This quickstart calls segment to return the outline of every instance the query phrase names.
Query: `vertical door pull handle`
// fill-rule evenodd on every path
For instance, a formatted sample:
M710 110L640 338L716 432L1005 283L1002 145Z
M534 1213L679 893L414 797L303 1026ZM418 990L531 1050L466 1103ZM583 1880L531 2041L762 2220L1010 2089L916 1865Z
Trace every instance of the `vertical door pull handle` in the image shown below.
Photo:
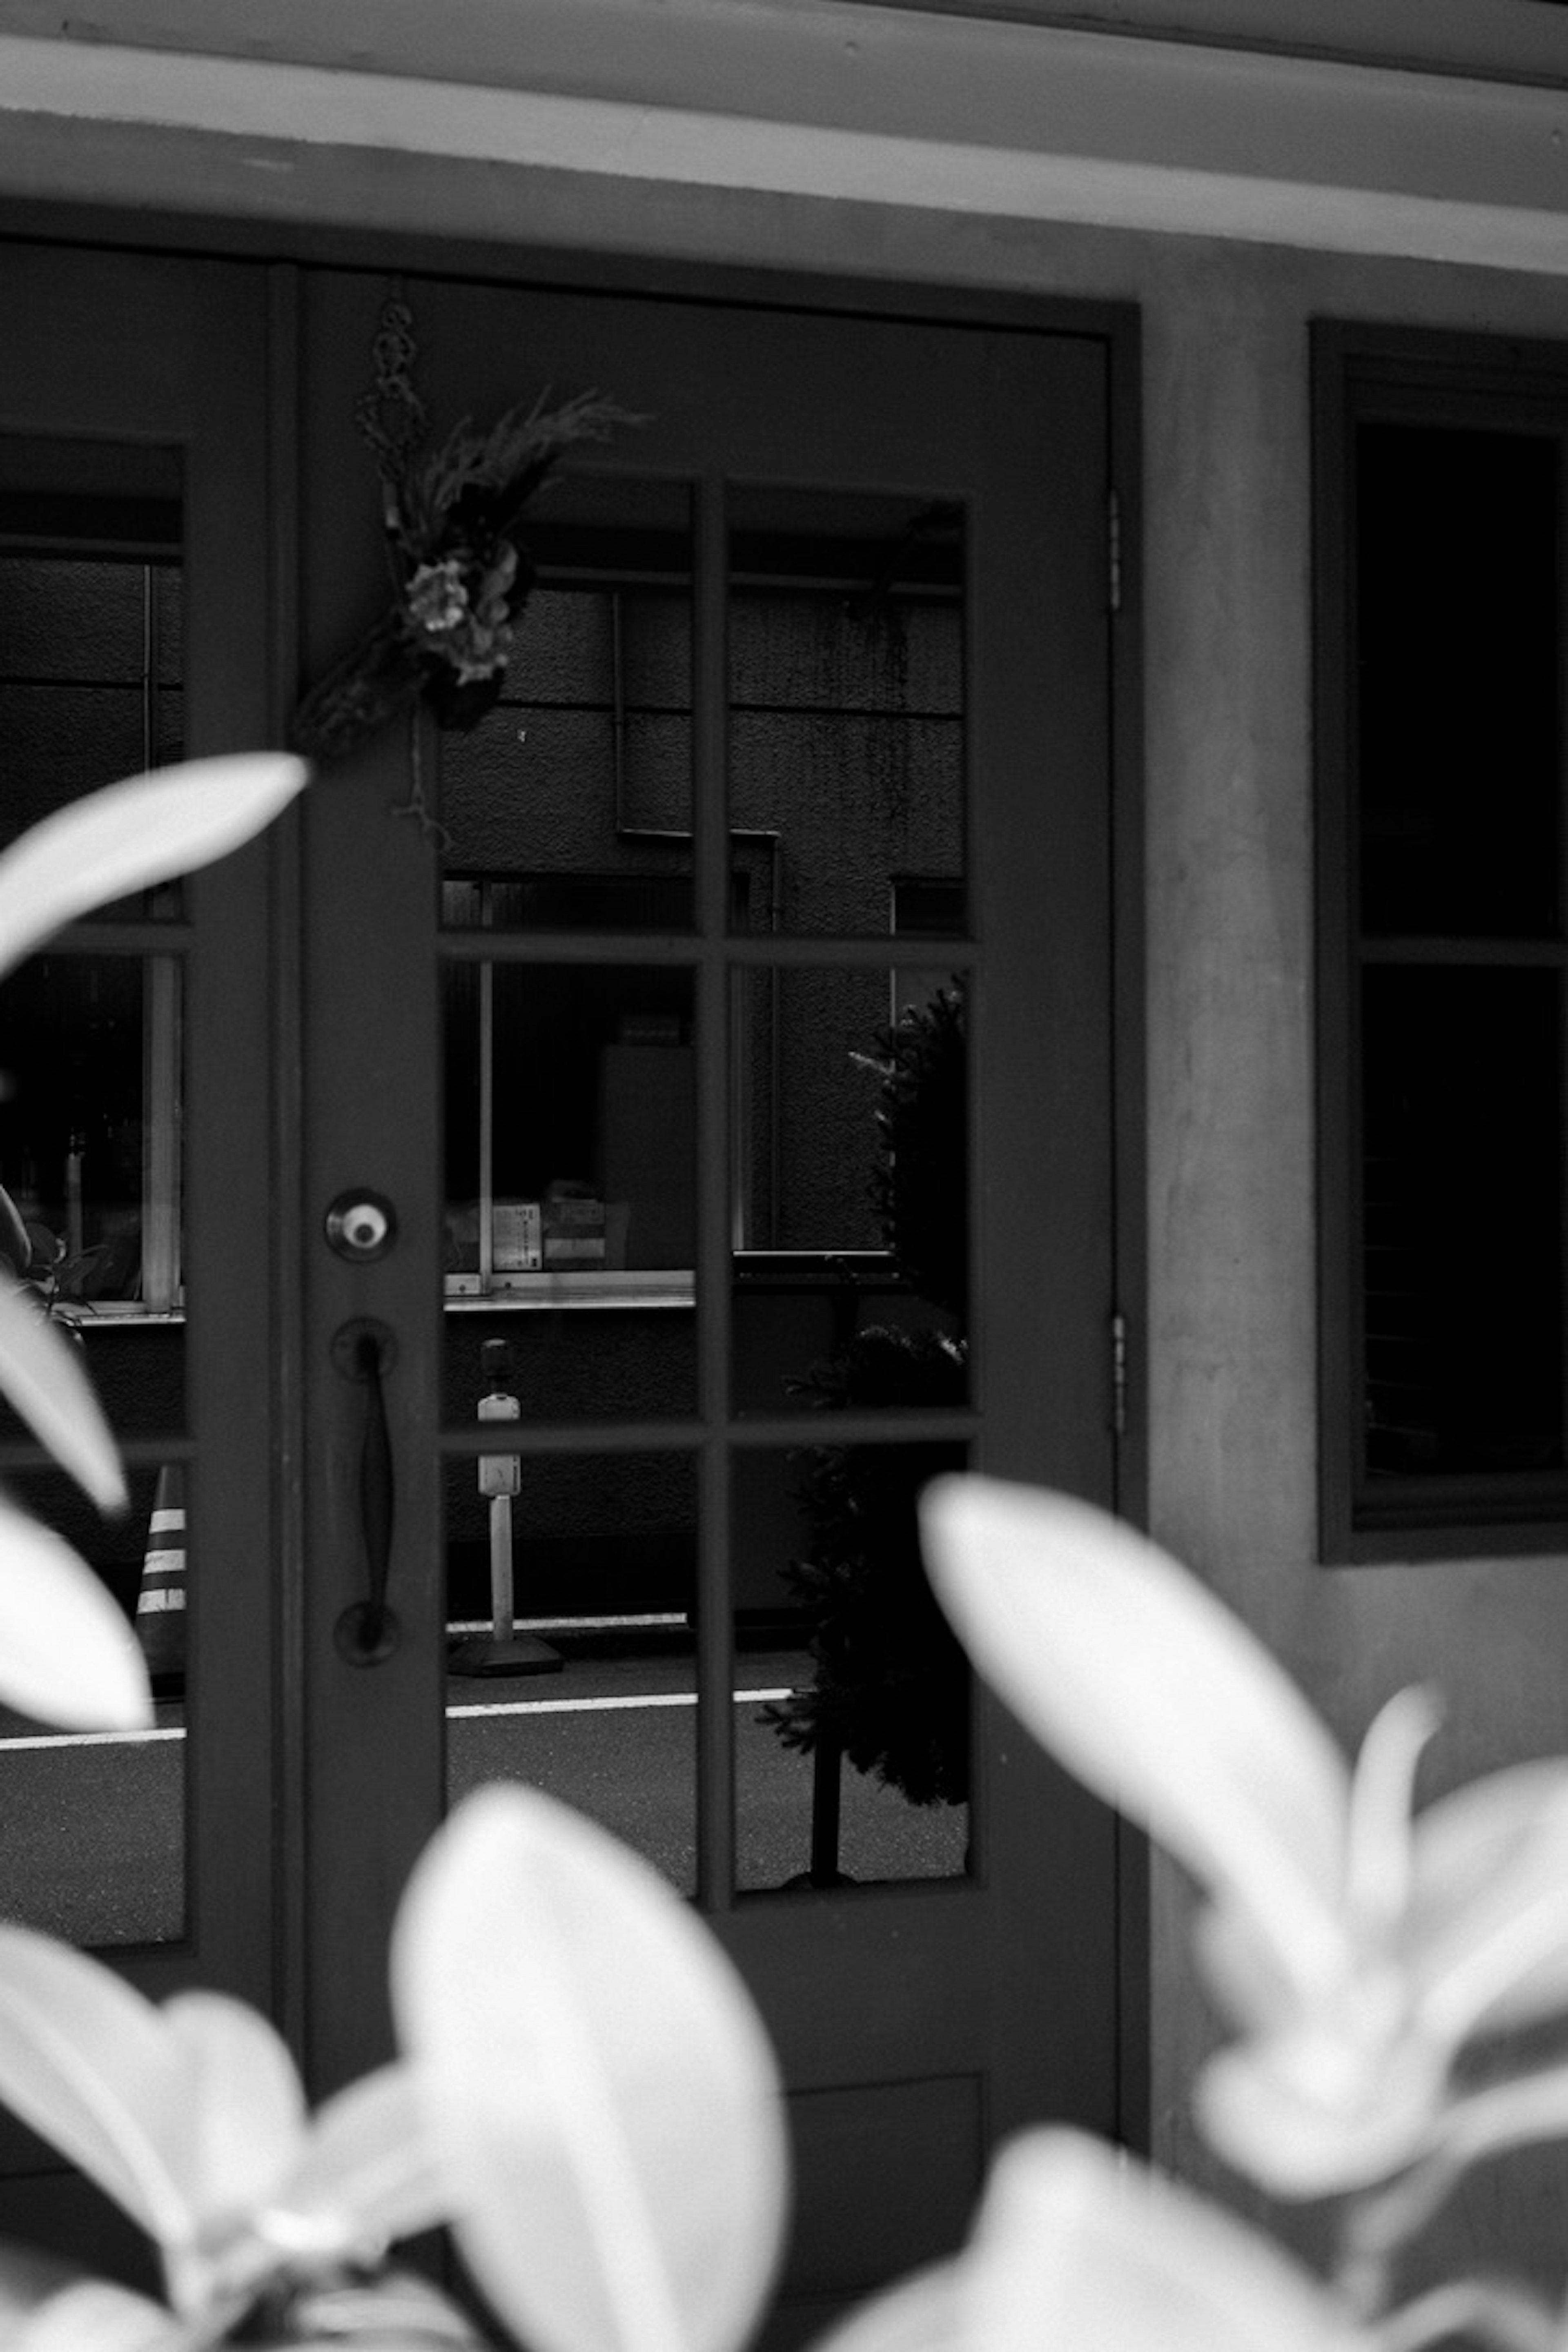
M395 1486L392 1451L383 1381L395 1359L395 1346L390 1330L367 1318L342 1326L332 1342L332 1360L344 1376L365 1387L365 1403L359 1468L359 1511L367 1573L367 1598L344 1609L335 1623L334 1637L339 1653L351 1665L375 1665L394 1654L400 1641L400 1623L386 1600L395 1523Z

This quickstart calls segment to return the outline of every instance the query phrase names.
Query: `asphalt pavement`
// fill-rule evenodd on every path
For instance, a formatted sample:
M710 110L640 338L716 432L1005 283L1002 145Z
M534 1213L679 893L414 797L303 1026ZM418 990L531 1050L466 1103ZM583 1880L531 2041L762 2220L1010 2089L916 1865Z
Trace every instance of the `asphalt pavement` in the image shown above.
M510 1779L544 1789L598 1820L653 1862L680 1892L693 1892L696 1874L696 1702L690 1656L652 1651L605 1656L565 1642L563 1671L521 1676L449 1676L447 1686L448 1803L484 1781ZM151 1733L69 1735L0 1716L0 1912L83 1944L97 1946L165 1941L184 1932L184 1704L163 1702ZM810 1858L813 1768L762 1720L764 1705L809 1678L809 1662L798 1649L743 1653L737 1663L735 1706L737 1884L746 1893L783 1888L806 1870ZM961 1874L968 1826L963 1809L920 1809L847 1768L842 1776L839 1869L859 1884Z

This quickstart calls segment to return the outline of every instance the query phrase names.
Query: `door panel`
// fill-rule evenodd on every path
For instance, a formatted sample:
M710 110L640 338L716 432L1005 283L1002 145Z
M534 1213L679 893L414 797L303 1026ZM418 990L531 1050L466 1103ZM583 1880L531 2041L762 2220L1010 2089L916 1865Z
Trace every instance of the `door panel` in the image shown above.
M539 579L503 699L468 737L392 728L331 777L309 808L310 963L333 979L310 1009L309 1198L370 1183L399 1204L397 1249L360 1269L310 1253L308 1365L321 1436L312 1522L322 1529L310 1637L315 2058L324 2081L371 2062L384 2032L377 1987L341 1966L345 1933L376 1954L405 1870L451 1791L507 1773L558 1790L641 1846L700 1907L752 1985L789 2076L805 2184L780 2335L959 2234L995 2134L1040 2113L1114 2126L1114 1914L1110 1825L910 1630L923 1600L903 1523L921 1476L959 1461L1110 1496L1106 1365L1111 1242L1105 358L1096 341L426 281L406 289L435 432L555 388L601 387L644 417L537 501ZM821 1676L812 1598L790 1570L832 1552L812 1477L889 1531L881 1563L853 1562L850 1583L890 1577L893 1653L868 1682L910 1672L966 1767L929 1809L854 1763L786 1746L777 1722ZM353 430L385 283L322 272L305 291L307 646L321 668L374 618L378 569L371 466ZM958 975L967 1044L941 1126L952 1216L923 1266L894 1260L872 1185L885 1025ZM356 1402L328 1367L334 1329L355 1314L384 1320L400 1353L387 1387L400 1487L393 1598L406 1640L386 1664L356 1671L332 1651L331 1628L360 1574L350 1513ZM442 1630L483 1653L489 1601L508 1575L515 1615L551 1653L513 1675L441 1667ZM914 1376L826 1395L866 1332ZM413 758L448 843L405 814ZM502 1433L478 1415L485 1392L518 1401Z
M925 1594L909 1521L921 1480L960 1462L1110 1496L1106 1351L1112 1276L1105 347L1094 337L427 279L406 283L433 429L596 385L644 419L563 468L535 508L538 580L502 701L468 735L399 721L321 773L294 820L175 895L79 928L53 949L68 988L30 977L35 1135L74 1255L110 1242L109 1210L137 1213L141 1300L110 1295L88 1339L128 1443L135 1522L90 1549L128 1602L145 1589L162 1474L183 1473L187 1536L184 1684L115 1790L146 1815L78 1901L20 1780L41 1758L0 1726L6 1822L33 1837L39 1909L155 1992L200 1980L257 2000L294 2032L318 2095L386 2055L386 1937L408 1869L450 1801L494 1776L535 1781L608 1822L698 1905L750 1982L785 2067L795 2139L799 2212L775 2338L957 2239L997 2135L1047 2113L1114 2128L1116 1957L1112 1829L973 1687ZM104 559L15 499L90 488L116 563L182 562L181 660L131 638L121 720L163 756L275 740L296 625L308 683L378 618L386 593L377 480L355 424L389 288L379 276L12 249L0 265L20 339L0 364L0 567ZM54 574L0 601L33 635L0 665L0 696L83 686ZM83 1148L77 1096L100 1118L116 1053L150 1135L123 1202L93 1190L108 1135ZM84 2240L80 2196L7 2124L0 2158L23 2175L0 2224ZM384 1422L392 1466L389 1643L355 1645L377 1564L363 1483ZM100 777L47 749L0 808L0 828ZM368 1259L332 1247L330 1210L370 1192L393 1204L391 1247ZM179 544L128 539L151 450L172 466ZM147 1839L172 1859L158 1916L115 1909ZM46 1498L59 1484L16 1431L0 1432L0 1470ZM79 999L101 1023L70 1093L46 1039L76 1034ZM76 1752L62 1760L81 1819L101 1804Z
M184 1517L183 1610L159 1620L164 1688L154 1740L80 1741L8 1717L0 1730L0 1842L11 1912L100 1948L150 1994L212 1982L268 2007L276 1998L273 1745L276 1576L272 1307L278 1255L272 1188L269 870L278 845L259 845L215 869L73 926L5 991L3 1059L17 1076L0 1139L0 1179L31 1213L34 1279L74 1326L127 1458L132 1507L121 1522L100 1521L9 1419L0 1438L0 1467L23 1499L69 1536L132 1612ZM0 289L12 327L0 368L0 659L7 711L0 830L7 838L53 805L161 759L252 747L268 740L267 284L253 268L0 246ZM8 2116L0 2116L0 2229L70 2241L93 2201ZM115 2227L95 2210L91 2232L113 2243Z

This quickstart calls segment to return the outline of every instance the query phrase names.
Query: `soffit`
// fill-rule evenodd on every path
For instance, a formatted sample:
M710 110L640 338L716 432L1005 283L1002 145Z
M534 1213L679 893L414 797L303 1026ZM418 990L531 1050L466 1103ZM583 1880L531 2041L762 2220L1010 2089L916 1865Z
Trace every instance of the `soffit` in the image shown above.
M1380 67L1039 20L1039 9L1004 18L971 6L892 7L873 0L447 0L435 11L412 0L292 0L259 12L229 0L100 0L58 37L58 10L0 0L0 194L418 229L432 173L447 163L482 166L489 185L475 235L492 234L497 186L546 170L615 184L714 187L1568 272L1568 88L1415 65ZM1489 0L1555 26L1568 58L1568 12L1533 0ZM1331 10L1335 0L1289 0L1297 12ZM1190 16L1225 0L1184 0ZM1129 0L1156 13L1177 0Z

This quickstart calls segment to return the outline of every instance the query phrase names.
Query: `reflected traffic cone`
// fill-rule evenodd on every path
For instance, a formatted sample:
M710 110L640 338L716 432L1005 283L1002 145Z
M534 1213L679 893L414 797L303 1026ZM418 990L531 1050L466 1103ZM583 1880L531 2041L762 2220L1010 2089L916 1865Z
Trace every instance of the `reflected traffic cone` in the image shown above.
M178 1465L160 1468L150 1524L135 1618L135 1629L155 1694L183 1686L186 1653L186 1549L184 1469Z

